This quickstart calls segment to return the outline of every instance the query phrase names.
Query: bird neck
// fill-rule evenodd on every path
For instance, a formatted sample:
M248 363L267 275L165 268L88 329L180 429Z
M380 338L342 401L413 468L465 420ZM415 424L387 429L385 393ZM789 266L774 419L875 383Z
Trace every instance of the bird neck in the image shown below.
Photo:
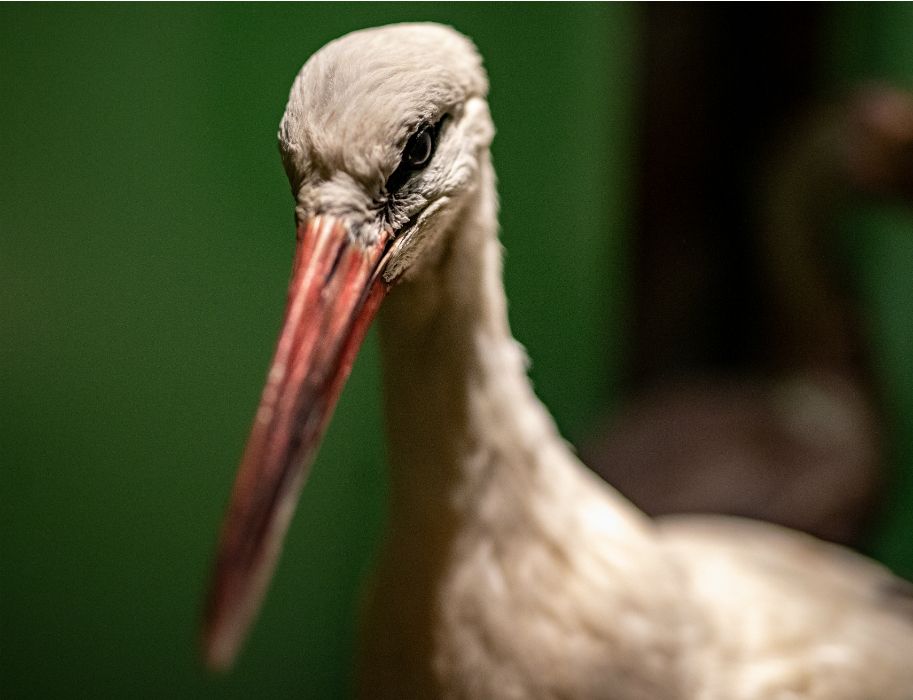
M497 206L492 167L484 162L478 187L456 218L433 262L428 259L419 274L390 292L381 312L380 330L390 471L389 526L367 601L360 676L365 697L378 697L377 688L398 688L395 697L440 697L471 682L463 670L493 649L510 650L493 668L525 650L513 643L523 638L496 601L511 604L533 629L561 627L541 601L570 594L563 581L579 582L580 601L604 599L608 609L622 601L639 601L634 608L654 610L664 632L648 639L672 639L678 613L670 613L678 588L670 594L665 583L674 579L644 515L579 464L559 435L551 417L536 398L526 375L526 354L511 336L501 275L501 249L497 237ZM619 669L631 667L633 657L654 654L624 640L624 629L605 633L610 648L634 652L615 656ZM542 577L544 597L528 598L519 592ZM478 698L496 695L500 688L469 693ZM574 697L580 694L570 690L555 695Z
M559 452L571 459L548 413L535 397L526 374L527 357L510 332L502 276L502 250L497 237L497 201L494 172L487 158L481 166L479 183L452 224L433 262L424 265L419 274L392 290L382 310L380 324L390 471L392 529L422 527L427 536L429 527L452 529L455 521L476 514L492 490L511 494L519 501L535 486L530 478L545 454Z
M818 116L817 121L801 132L774 163L770 173L762 244L766 278L770 289L772 335L778 338L772 354L783 368L813 368L843 371L860 369L864 363L864 348L845 261L840 254L834 223L850 193L848 163L846 155L846 126L837 115Z

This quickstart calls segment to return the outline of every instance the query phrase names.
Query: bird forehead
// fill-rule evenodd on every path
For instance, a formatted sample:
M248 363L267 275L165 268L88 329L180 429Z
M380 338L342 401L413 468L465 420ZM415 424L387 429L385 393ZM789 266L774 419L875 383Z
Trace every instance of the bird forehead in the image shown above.
M355 176L375 177L394 164L408 135L420 122L436 119L446 110L474 95L484 95L487 91L487 81L480 57L471 41L450 28L432 24L392 25L354 32L326 45L309 59L295 79L280 130L282 150L295 152L332 168L344 168Z

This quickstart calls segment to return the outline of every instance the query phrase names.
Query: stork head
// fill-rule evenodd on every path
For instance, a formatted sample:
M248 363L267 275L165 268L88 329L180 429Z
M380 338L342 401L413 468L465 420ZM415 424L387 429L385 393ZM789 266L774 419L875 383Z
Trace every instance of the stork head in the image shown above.
M427 23L396 25L354 32L326 45L305 64L294 82L279 131L280 152L297 202L296 212L299 223L328 215L341 222L353 240L369 245L389 235L397 240L383 274L389 283L408 271L438 239L476 181L480 155L490 146L493 131L486 101L487 79L476 49L466 37L445 26Z
M327 45L310 58L295 79L279 131L280 152L295 198L298 241L283 328L249 440L238 472L222 532L203 625L203 653L210 668L225 668L231 665L268 585L301 487L362 338L389 286L425 263L476 185L479 168L494 133L486 104L487 80L474 44L450 28L432 24L410 24L354 32Z

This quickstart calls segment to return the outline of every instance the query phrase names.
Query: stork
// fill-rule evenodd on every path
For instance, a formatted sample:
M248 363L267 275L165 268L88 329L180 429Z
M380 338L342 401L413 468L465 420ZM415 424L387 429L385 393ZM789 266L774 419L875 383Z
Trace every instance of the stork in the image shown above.
M659 381L640 392L582 448L587 463L647 513L718 512L768 520L844 544L856 542L883 487L883 418L866 328L838 249L835 219L845 211L844 203L867 198L913 204L913 94L884 85L870 85L855 92L847 101L811 113L780 149L768 167L762 206L763 226L756 240L771 319L768 325L771 348L758 354L765 359L745 371Z
M509 332L497 234L497 198L489 148L494 132L486 100L487 78L473 43L450 28L432 24L408 24L358 31L331 42L310 58L295 79L279 131L280 152L295 195L298 240L284 324L223 526L201 638L210 667L229 667L262 599L307 470L365 330L383 302L380 329L391 489L390 524L366 609L358 666L358 692L366 698L561 698L633 700L817 698L902 700L913 697L913 622L909 589L879 565L801 534L737 519L695 517L654 522L580 464L529 387L524 353Z

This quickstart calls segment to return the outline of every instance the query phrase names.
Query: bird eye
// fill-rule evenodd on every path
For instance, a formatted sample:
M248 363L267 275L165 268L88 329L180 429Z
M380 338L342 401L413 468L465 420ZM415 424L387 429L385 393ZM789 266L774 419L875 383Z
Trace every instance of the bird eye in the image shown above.
M409 178L415 172L423 169L428 166L433 156L440 127L443 119L436 124L426 124L421 126L408 140L404 148L400 162L396 169L387 180L386 187L387 192L392 193L398 190Z
M409 168L414 170L426 167L431 157L433 149L433 141L430 127L425 127L411 137L405 146L402 162L406 164Z

